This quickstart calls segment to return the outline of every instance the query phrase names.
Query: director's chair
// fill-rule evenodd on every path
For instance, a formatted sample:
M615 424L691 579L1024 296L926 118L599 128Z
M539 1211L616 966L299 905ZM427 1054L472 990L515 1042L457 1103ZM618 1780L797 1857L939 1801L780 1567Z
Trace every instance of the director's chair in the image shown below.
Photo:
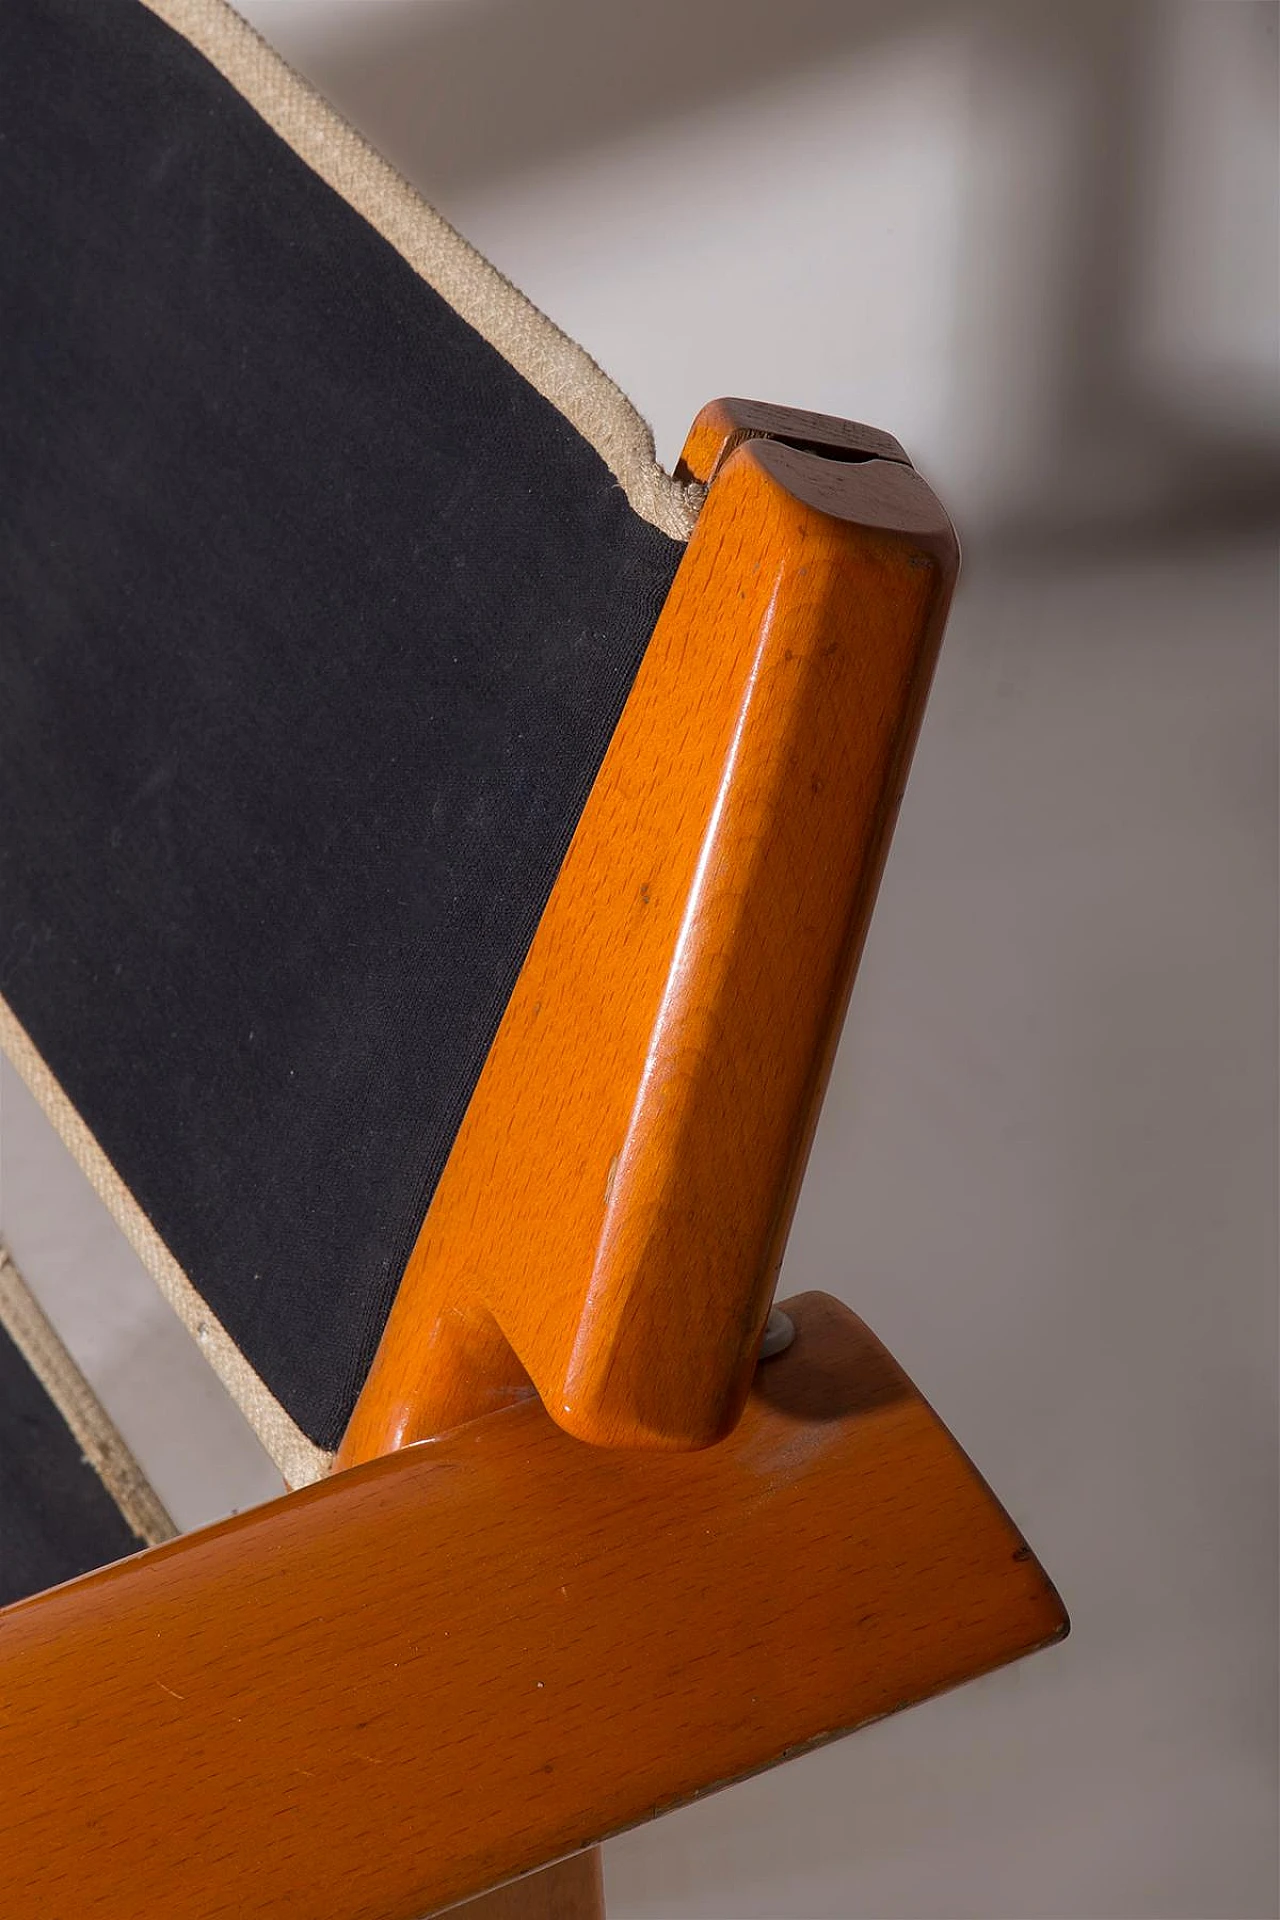
M469 249L218 0L8 0L0 16L0 1033L8 1056L285 1474L287 1497L180 1539L22 1280L1 1256L0 1909L7 1917L303 1915L308 1920L408 1920L474 1898L473 1918L599 1915L598 1841L610 1833L1060 1637L1062 1606L1017 1531L908 1379L847 1309L817 1294L771 1306L789 1219L917 728L957 566L950 524L894 439L845 421L731 400L704 409L670 477L637 414L595 365Z

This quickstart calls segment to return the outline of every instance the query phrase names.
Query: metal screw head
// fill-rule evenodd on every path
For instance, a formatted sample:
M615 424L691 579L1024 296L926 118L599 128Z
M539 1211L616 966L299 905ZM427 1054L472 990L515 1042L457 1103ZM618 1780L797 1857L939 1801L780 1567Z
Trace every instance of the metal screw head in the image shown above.
M758 1355L761 1361L772 1359L787 1350L795 1338L795 1325L786 1314L776 1307L771 1310Z

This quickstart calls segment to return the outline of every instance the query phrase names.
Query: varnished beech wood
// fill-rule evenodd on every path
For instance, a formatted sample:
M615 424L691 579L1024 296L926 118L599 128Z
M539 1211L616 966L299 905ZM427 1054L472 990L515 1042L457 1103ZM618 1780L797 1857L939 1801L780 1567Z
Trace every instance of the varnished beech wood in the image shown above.
M759 432L724 403L695 426L688 458L715 475L703 510L430 1207L339 1459L344 1463L396 1448L537 1390L552 1416L575 1435L610 1447L698 1448L723 1438L740 1413L942 630L956 563L955 539L937 500L901 456L864 458L865 446L828 456ZM842 424L790 414L817 434ZM727 438L757 431L722 458Z
M724 1445L693 1456L606 1452L570 1438L530 1401L97 1573L0 1613L0 1912L9 1920L266 1920L411 1920L1052 1640L1066 1629L1058 1598L992 1494L888 1355L844 1307L814 1294L791 1304L799 1333L791 1351L762 1367L742 1423Z
M452 1907L453 1920L605 1920L602 1856L599 1847L591 1847ZM348 1465L364 1464L350 1459Z

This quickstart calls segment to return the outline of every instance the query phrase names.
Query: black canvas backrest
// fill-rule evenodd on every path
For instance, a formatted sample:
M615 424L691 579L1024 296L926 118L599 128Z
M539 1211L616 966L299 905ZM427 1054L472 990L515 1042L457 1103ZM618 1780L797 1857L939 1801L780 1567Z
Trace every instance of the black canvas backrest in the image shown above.
M225 10L201 0L154 9L132 0L5 0L0 22L0 984L4 1042L295 1481L314 1475L341 1436L420 1222L681 554L681 502L591 422L607 385L585 359L579 421L555 384L573 386L574 350L534 314L523 369L501 350L502 324L457 311L409 256L440 228L357 142L342 150L361 190L339 191L209 57L226 44L341 146L346 134ZM468 298L517 299L479 262ZM380 224L357 204L381 179L393 211ZM475 259L446 232L446 265Z

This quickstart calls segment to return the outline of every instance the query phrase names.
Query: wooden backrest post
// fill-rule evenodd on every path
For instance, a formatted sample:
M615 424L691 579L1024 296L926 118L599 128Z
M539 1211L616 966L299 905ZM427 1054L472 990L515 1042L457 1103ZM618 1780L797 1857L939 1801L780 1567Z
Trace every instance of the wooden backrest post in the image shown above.
M438 1432L537 1389L552 1416L577 1436L608 1446L683 1450L712 1444L732 1429L745 1400L804 1164L923 707L957 565L956 541L942 508L892 440L843 423L729 402L705 410L686 446L685 473L710 482L706 503L547 907L413 1253L338 1463L345 1465Z

